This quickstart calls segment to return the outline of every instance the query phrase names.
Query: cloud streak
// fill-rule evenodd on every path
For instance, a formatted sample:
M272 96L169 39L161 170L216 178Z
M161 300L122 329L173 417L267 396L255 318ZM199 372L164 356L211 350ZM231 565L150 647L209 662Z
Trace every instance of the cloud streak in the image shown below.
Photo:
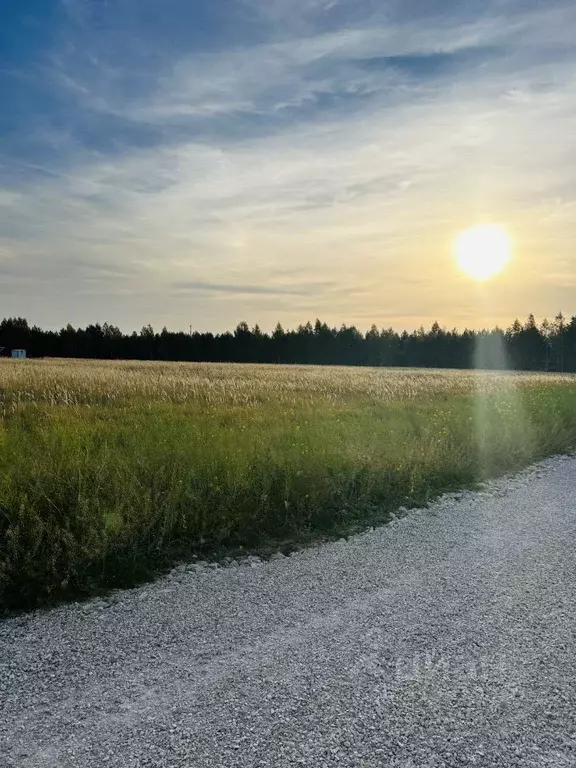
M391 3L299 2L243 3L239 40L216 36L187 47L180 41L173 52L159 36L144 79L133 70L155 38L153 25L141 26L127 1L110 10L102 35L83 2L68 0L62 9L65 19L39 66L53 102L38 122L33 109L22 116L23 135L4 132L0 141L0 168L5 168L0 190L0 263L5 303L19 314L35 315L39 304L13 293L14 284L32 286L43 293L41 322L54 325L65 312L73 322L101 319L136 327L158 315L174 327L187 327L191 312L223 329L243 317L262 324L300 322L317 313L332 322L413 317L437 318L451 325L465 320L475 301L472 287L464 285L450 263L450 238L456 230L482 218L501 220L519 233L517 266L494 289L491 310L498 322L530 310L550 315L557 307L544 305L531 272L546 263L554 277L547 304L574 265L567 243L574 234L576 134L576 57L566 30L576 23L576 10L565 5L505 2L451 4ZM128 35L125 52L111 44L121 29ZM184 308L187 296L200 300L196 309ZM288 265L297 276L278 276L278 269ZM181 3L182 25L190 22Z

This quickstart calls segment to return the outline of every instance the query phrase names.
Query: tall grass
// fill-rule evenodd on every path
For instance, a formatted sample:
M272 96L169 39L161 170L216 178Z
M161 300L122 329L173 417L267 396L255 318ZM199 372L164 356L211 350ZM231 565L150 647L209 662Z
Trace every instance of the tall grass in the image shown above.
M214 365L107 363L70 361L1 362L0 367L0 603L5 607L23 607L137 581L186 553L279 545L382 520L398 505L419 504L448 489L470 485L486 477L525 465L534 459L574 447L576 440L576 378L566 376L475 374L469 372Z

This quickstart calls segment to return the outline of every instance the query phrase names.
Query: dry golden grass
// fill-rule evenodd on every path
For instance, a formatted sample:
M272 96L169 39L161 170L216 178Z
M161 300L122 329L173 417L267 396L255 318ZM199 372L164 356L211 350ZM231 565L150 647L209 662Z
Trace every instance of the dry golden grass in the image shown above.
M98 403L102 404L146 400L157 403L183 404L197 402L213 405L254 405L264 402L283 404L305 401L345 401L353 397L382 403L424 397L467 395L494 392L511 387L530 388L555 384L572 384L575 380L574 375L467 371L455 370L333 367L147 362L51 359L19 361L0 360L0 388L4 406L17 403L43 403L68 405Z

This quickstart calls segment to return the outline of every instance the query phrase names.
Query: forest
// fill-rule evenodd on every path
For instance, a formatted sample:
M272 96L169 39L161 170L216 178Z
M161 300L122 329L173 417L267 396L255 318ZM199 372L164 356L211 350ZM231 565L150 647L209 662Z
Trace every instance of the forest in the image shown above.
M29 357L42 357L217 362L423 367L468 369L473 367L522 370L570 372L576 370L576 314L569 319L560 313L551 321L545 319L539 324L532 313L524 323L516 319L507 329L475 330L447 330L436 322L427 330L423 327L411 332L373 326L364 334L354 326L331 327L319 320L285 330L279 323L272 333L263 332L258 325L251 328L241 321L233 331L222 333L169 331L165 327L157 333L150 324L139 331L125 334L116 326L106 323L77 328L69 324L58 331L41 329L22 318L6 318L0 322L1 355L9 355L12 348L25 349Z

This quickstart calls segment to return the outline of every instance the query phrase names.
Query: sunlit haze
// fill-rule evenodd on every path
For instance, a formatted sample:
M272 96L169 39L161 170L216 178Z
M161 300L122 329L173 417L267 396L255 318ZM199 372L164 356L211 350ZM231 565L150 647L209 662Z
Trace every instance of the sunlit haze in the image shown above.
M32 3L4 2L0 22L0 254L2 314L23 316L44 327L108 321L128 330L150 323L157 327L222 331L243 320L270 330L278 320L288 327L319 317L328 322L413 328L434 322L461 328L510 323L515 317L573 314L576 283L576 46L576 4L560 0L381 0L164 0L93 2L86 0L38 0ZM478 240L454 258L454 238L477 222L498 222L513 239L513 257L503 270L474 255ZM478 308L476 281L498 272L487 284L491 299Z

